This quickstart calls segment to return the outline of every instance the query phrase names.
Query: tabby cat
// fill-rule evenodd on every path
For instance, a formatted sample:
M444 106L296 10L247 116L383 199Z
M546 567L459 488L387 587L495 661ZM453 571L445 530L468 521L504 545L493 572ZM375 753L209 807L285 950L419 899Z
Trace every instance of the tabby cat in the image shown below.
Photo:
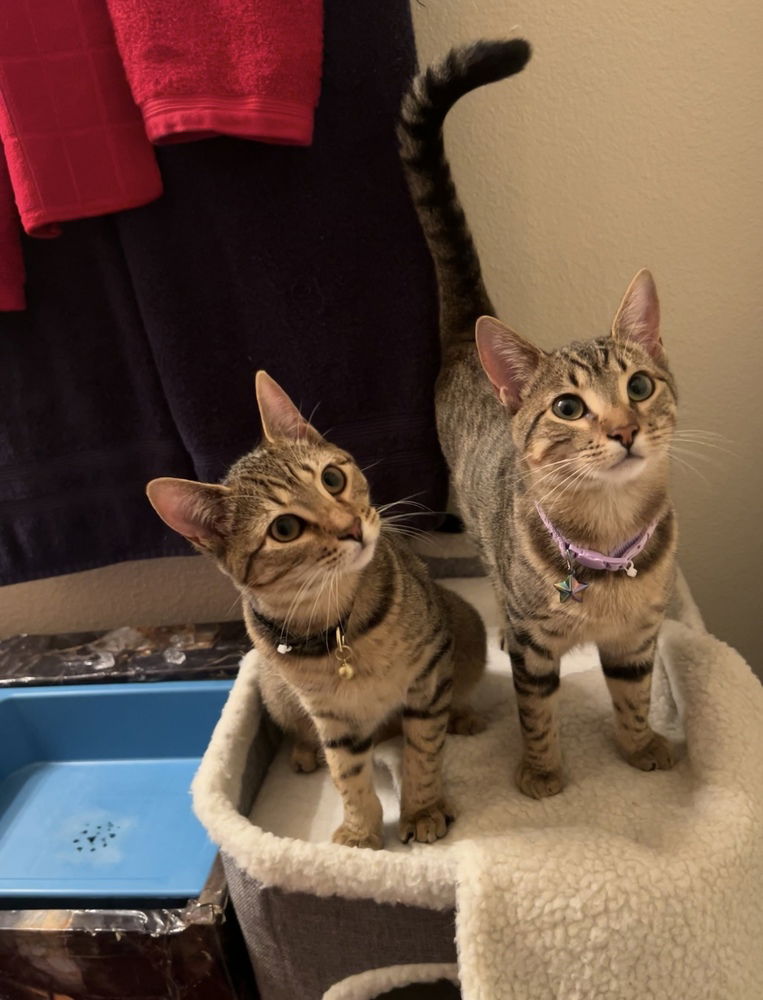
M344 820L333 836L334 843L375 849L382 846L382 807L374 790L372 757L374 738L395 719L402 719L404 746L399 837L429 843L445 835L454 815L442 794L441 767L446 730L466 734L484 729L484 722L468 708L467 697L485 667L485 632L477 612L458 596L435 585L404 540L386 531L378 511L371 505L367 481L349 454L326 441L301 415L284 391L264 372L257 373L257 394L265 437L261 445L235 463L220 486L167 478L154 479L147 487L148 497L161 518L202 552L212 556L240 590L247 629L259 653L259 683L270 714L294 740L292 763L296 770L312 771L323 754L344 806Z
M672 748L648 723L655 643L674 575L675 515L667 494L669 447L676 417L676 391L660 338L658 296L650 273L641 270L632 281L615 316L610 335L571 343L547 354L495 319L482 279L479 259L454 188L443 145L442 126L447 111L465 92L521 71L530 56L529 44L520 39L479 43L456 50L415 78L403 102L398 133L407 180L435 263L440 295L442 363L435 395L439 435L466 525L479 544L505 618L505 636L511 658L524 749L515 780L523 794L538 798L556 794L563 786L557 706L560 656L579 643L596 642L615 711L615 737L628 763L645 770L672 767Z

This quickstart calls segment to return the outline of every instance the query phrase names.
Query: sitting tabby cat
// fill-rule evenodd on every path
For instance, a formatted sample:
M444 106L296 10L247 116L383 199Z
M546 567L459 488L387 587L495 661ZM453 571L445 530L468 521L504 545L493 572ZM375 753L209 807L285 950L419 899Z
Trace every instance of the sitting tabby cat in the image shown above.
M524 751L516 776L519 789L533 798L553 795L563 788L557 713L560 656L579 643L595 641L614 706L616 738L628 763L646 770L673 766L671 747L647 722L656 638L674 576L675 516L667 494L669 447L676 417L676 391L660 338L658 298L650 273L641 270L631 282L614 319L610 335L567 345L546 354L489 315L493 311L482 280L480 263L457 196L443 148L442 125L448 109L467 91L521 71L531 52L524 40L481 42L452 53L416 78L404 100L398 132L407 179L437 270L441 311L442 366L435 395L439 434L467 527L479 543L506 619L505 634L512 662Z
M163 520L218 563L240 590L247 629L260 654L259 683L270 714L295 741L291 759L296 770L313 771L322 751L344 805L344 819L332 840L352 847L382 847L382 808L373 786L372 746L382 727L401 716L404 739L400 838L428 842L444 836L454 813L441 794L441 763L446 732L475 733L485 726L469 708L465 699L485 668L485 632L477 612L455 594L433 584L422 562L399 540L383 531L379 513L370 503L367 482L350 455L321 438L274 381L261 371L257 377L257 394L265 436L260 446L233 465L221 486L167 478L155 479L146 487L149 499Z

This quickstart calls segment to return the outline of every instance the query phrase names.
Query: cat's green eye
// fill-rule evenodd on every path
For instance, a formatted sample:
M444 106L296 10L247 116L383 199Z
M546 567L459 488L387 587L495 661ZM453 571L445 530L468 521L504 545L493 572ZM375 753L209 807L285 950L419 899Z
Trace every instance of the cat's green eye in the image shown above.
M655 384L651 377L644 372L636 372L629 378L627 386L628 395L630 400L638 402L648 399L653 393L655 388Z
M329 465L322 470L321 478L321 482L328 492L333 495L337 495L342 492L346 484L346 476L338 467Z
M551 409L554 414L564 420L576 420L581 418L586 412L586 405L582 399L578 396L573 394L563 394L553 401Z
M269 528L270 535L276 540L280 542L289 542L295 540L302 534L305 524L302 519L294 515L280 515L274 519Z

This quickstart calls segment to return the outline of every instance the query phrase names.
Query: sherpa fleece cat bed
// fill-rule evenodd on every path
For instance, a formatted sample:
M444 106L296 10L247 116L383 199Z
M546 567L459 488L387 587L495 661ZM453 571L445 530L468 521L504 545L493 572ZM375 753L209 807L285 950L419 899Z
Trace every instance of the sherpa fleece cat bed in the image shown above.
M376 749L376 783L386 811L386 848L376 852L333 845L329 839L340 818L340 802L325 769L310 775L294 774L258 696L256 653L247 654L193 785L195 812L221 849L230 890L264 1000L367 1000L401 984L450 978L468 1000L674 1000L761 1000L763 983L763 688L737 653L705 632L689 602L661 631L652 710L654 726L681 743L681 759L671 772L642 773L622 762L614 747L609 696L592 650L563 662L561 711L567 785L562 794L542 801L527 800L513 785L513 770L521 749L508 659L498 650L492 628L489 670L475 701L490 717L489 729L477 736L448 738L444 767L445 787L459 814L447 837L433 845L402 846L395 837L400 746L393 740Z

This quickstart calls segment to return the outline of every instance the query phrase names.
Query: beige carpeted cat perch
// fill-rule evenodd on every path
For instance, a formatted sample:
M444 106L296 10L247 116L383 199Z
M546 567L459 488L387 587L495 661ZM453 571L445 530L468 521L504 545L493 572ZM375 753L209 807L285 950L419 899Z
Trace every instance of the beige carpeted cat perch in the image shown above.
M485 734L450 739L445 762L446 785L460 816L446 839L434 845L404 846L394 841L395 797L400 748L393 742L377 748L377 775L388 825L387 849L377 852L351 850L326 842L339 816L339 800L325 773L293 775L258 699L256 653L248 654L193 785L195 810L222 852L232 894L264 1000L368 1000L394 985L444 978L459 981L465 1000L645 1000L761 1000L763 981L763 689L739 655L707 633L682 584L672 619L662 629L653 703L655 727L687 743L674 771L645 774L626 766L613 749L610 700L593 652L585 652L563 665L562 734L568 785L561 795L539 802L524 798L512 785L512 768L519 755L519 735L507 660L494 645L480 700L492 720Z

